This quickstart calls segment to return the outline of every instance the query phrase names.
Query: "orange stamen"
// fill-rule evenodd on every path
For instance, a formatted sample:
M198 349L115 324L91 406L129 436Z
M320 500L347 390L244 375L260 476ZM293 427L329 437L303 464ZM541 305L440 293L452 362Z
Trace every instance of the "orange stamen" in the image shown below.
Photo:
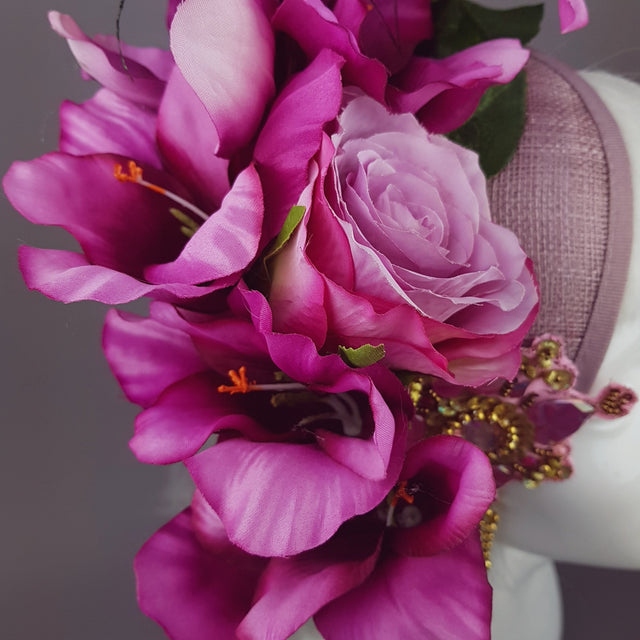
M172 200L193 213L205 222L208 219L208 215L197 207L178 195L168 190L147 181L143 177L143 170L132 159L127 163L128 173L124 171L122 165L116 164L114 168L114 176L118 181L123 182L135 183Z
M414 500L414 496L407 493L406 489L408 481L404 480L399 483L394 495L391 501L391 506L395 507L401 499L409 504L413 504Z
M246 366L241 366L237 372L234 370L230 370L228 374L234 386L220 385L218 388L218 392L223 393L228 393L232 395L236 393L246 393L250 391L255 383L255 382L250 383L246 376Z
M128 182L140 184L153 191L162 195L166 195L166 190L143 179L143 170L132 160L127 164L128 174L123 171L122 165L116 163L114 170L114 175L117 180L121 182Z

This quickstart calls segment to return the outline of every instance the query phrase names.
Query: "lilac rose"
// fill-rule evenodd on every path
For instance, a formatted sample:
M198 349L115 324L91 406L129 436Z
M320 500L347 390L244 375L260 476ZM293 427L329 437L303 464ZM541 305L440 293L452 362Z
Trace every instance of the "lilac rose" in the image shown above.
M331 351L342 345L350 347L384 343L387 365L393 368L413 370L472 385L516 373L520 360L519 347L536 314L538 294L530 263L513 233L491 221L484 177L475 154L439 136L430 135L412 115L393 115L371 98L361 96L351 100L338 118L338 130L330 140L325 135L315 159L315 182L298 201L307 210L286 248L275 258L269 298L277 330L298 331L311 336L318 348Z

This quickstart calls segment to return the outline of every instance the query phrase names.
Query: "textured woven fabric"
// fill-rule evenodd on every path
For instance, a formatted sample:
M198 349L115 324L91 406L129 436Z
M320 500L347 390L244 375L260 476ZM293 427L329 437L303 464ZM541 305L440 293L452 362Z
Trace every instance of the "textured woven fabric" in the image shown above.
M580 388L587 389L594 378L611 336L622 296L628 261L631 232L631 181L624 146L616 126L596 94L575 72L540 55L535 55L528 64L527 125L514 158L500 174L490 181L488 189L493 219L514 231L533 262L540 283L541 303L539 315L532 330L532 335L550 332L565 337L569 353L581 369ZM623 193L612 193L612 184Z

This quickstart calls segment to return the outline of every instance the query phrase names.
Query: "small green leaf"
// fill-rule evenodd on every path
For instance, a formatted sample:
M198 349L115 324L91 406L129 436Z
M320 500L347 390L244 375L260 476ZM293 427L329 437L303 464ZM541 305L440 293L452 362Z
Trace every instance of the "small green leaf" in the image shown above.
M256 261L249 271L245 272L244 279L249 288L258 290L267 295L270 287L271 277L268 262L280 252L288 242L303 218L306 210L304 206L295 205L291 208L279 233L269 244L264 251L262 255L262 259Z
M383 344L376 345L366 344L357 348L353 348L342 346L338 346L338 352L342 359L350 366L358 368L370 366L385 357L385 349Z
M481 167L487 178L495 175L508 164L516 150L524 129L526 118L526 92L527 88L525 71L521 71L511 83L490 88L483 97L474 115L463 125L447 135L451 140L478 153Z
M306 210L304 206L296 205L290 209L282 228L265 252L263 260L264 264L282 250L301 221Z

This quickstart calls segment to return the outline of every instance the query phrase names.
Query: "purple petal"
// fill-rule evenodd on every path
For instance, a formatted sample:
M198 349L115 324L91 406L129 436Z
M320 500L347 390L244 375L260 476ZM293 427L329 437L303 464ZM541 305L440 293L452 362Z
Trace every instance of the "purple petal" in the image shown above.
M524 66L530 54L516 39L496 39L479 44L440 60L414 57L404 71L393 79L394 86L389 87L387 98L392 108L397 111L415 113L429 131L435 133L444 133L459 127L472 115L485 91L492 85L509 83Z
M130 448L140 462L152 464L168 464L181 461L196 454L212 434L225 429L231 429L247 435L264 430L252 419L239 413L235 399L217 391L220 379L208 373L200 373L179 381L166 389L154 405L141 413L136 420L134 437L130 440Z
M111 50L112 46L110 39L103 39L103 42L93 41L84 34L72 18L54 11L48 13L51 26L58 34L66 39L73 54L83 71L106 88L129 100L156 109L161 98L165 84L163 76L172 63L170 53L157 50L142 51L131 48L127 51L137 51L139 55L125 57L126 69L117 50ZM156 68L152 71L143 63L148 62ZM142 63L135 61L136 56L144 59Z
M185 78L202 101L216 128L220 142L216 152L225 157L245 145L255 136L266 106L274 94L273 68L274 46L273 32L264 13L253 0L186 0L178 6L170 30L171 49L177 64Z
M241 637L254 638L287 638L309 618L327 603L361 584L372 572L379 554L381 538L379 529L371 527L368 519L359 518L347 522L330 541L320 547L291 558L275 558L270 561L260 580L252 608L237 630Z
M90 99L81 104L65 101L60 108L60 151L75 155L87 155L99 153L112 153L135 159L160 170L161 166L155 141L156 115L153 111L129 101L106 89L101 89Z
M490 640L491 590L488 582L478 536L474 535L451 551L427 558L411 558L391 555L382 561L365 583L325 606L314 618L320 632L326 640L370 640L374 638L401 638L405 640L445 639Z
M457 546L477 529L478 524L495 497L495 484L491 465L486 455L474 445L456 436L436 436L417 443L408 452L400 479L419 483L419 493L415 496L414 505L421 509L426 520L421 524L410 528L395 528L390 532L393 549L400 555L423 556L434 555Z
M90 264L84 256L72 252L42 249L23 246L19 250L19 263L22 274L29 289L37 290L53 299L67 303L83 300L94 300L109 305L126 303L147 296L160 300L176 302L186 305L232 283L232 282L219 281L209 286L171 284L167 285L149 285L130 276L106 267Z
M154 304L151 308L152 316L164 325L180 330L190 337L202 360L209 368L225 378L230 369L235 369L244 364L252 376L260 375L273 376L274 367L267 350L264 337L258 333L252 324L245 319L223 315L212 318L206 315L206 320L191 322L172 306L163 304Z
M315 58L324 49L330 50L338 54L345 60L344 71L344 85L353 85L361 87L364 91L379 101L384 101L384 92L387 81L387 74L383 65L377 60L369 58L360 51L354 34L337 21L335 15L319 0L284 0L274 15L273 27L290 35L300 46L310 59Z
M215 151L219 143L217 131L203 104L182 75L179 69L175 68L168 82L158 113L158 144L169 172L177 178L192 192L197 195L198 205L203 209L211 213L218 209L223 198L229 189L228 161L216 156Z
M327 319L325 305L325 286L323 277L310 262L305 253L307 242L307 231L305 222L309 219L310 211L307 207L307 212L288 242L278 255L271 274L272 278L269 294L269 303L273 311L274 328L281 333L296 333L309 336L318 349L325 343L327 333Z
M589 20L588 11L584 0L558 0L558 8L561 26L561 33L564 34L581 28L587 25Z
M361 24L368 12L365 4L360 0L336 0L335 4L333 8L333 12L339 23L354 34L357 38Z
M219 210L209 217L188 242L179 256L171 263L151 266L144 270L145 276L149 281L160 284L174 282L188 284L195 284L227 277L240 272L255 258L259 244L264 210L261 183L255 168L250 164L236 179L233 186L224 199Z
M324 50L305 70L294 76L277 98L257 141L254 154L265 191L265 209L271 212L265 226L265 241L279 232L291 207L298 203L299 196L309 184L309 162L321 147L324 125L336 117L342 100L342 82L340 72L343 60L332 52Z
M277 367L293 379L308 385L315 390L334 394L359 393L367 399L375 430L370 438L349 437L326 431L318 431L318 445L335 460L366 478L380 480L385 477L397 439L404 431L406 410L403 406L405 395L395 376L389 375L387 370L382 366L353 371L338 355L319 356L312 340L302 335L273 333L270 310L265 298L258 292L239 289L248 306L257 329L264 336L270 356Z
M431 20L430 0L404 0L400 3L396 0L378 0L372 10L368 11L360 27L358 40L363 53L368 56L376 58L382 61L391 73L399 71L410 59L417 44L424 40L431 38L433 34L433 26Z
M195 534L192 519L192 509L187 509L157 532L142 548L136 557L135 564L139 605L142 611L161 625L173 640L210 640L213 632L217 637L234 638L236 628L250 608L256 583L266 561L250 556L229 543L219 522L215 523L215 515L207 515L206 547L201 544Z
M395 482L397 460L393 457L387 479L380 481L367 480L335 461L313 445L251 442L238 438L218 443L185 463L198 487L212 507L221 517L231 541L248 552L266 556L283 556L294 555L323 543L335 533L342 523L356 515L369 511L382 501Z
M170 28L178 6L183 0L168 0L167 7L166 19L166 23L167 29L171 29Z
M329 318L329 325L335 336L330 336L329 341L355 348L367 343L372 344L383 343L385 347L385 363L392 368L418 371L450 379L447 369L447 361L433 346L431 339L439 339L439 334L446 333L447 327L418 315L416 311L407 305L398 305L379 313L368 299L347 291L327 280L326 287L325 307ZM397 330L398 326L404 327L402 333Z
M107 313L103 335L103 350L113 372L129 400L144 407L149 407L156 401L164 389L181 379L205 370L206 366L199 356L188 335L183 332L164 325L152 319L139 317L128 313L112 310Z
M527 414L535 426L535 439L537 443L546 444L554 444L566 439L579 429L582 425L592 414L591 407L583 402L573 403L570 399L564 400L558 399L536 401L528 410ZM590 409L585 411L581 406Z
M118 156L102 155L77 157L58 153L52 153L29 162L17 162L12 165L4 179L5 192L16 209L30 221L39 224L61 226L74 235L91 263L115 269L139 278L146 264L170 261L177 256L184 243L179 224L168 211L172 202L165 197L136 184L121 183L113 176L116 164L126 165L126 159ZM151 167L145 167L145 179L186 196L182 189L166 174L161 173Z

